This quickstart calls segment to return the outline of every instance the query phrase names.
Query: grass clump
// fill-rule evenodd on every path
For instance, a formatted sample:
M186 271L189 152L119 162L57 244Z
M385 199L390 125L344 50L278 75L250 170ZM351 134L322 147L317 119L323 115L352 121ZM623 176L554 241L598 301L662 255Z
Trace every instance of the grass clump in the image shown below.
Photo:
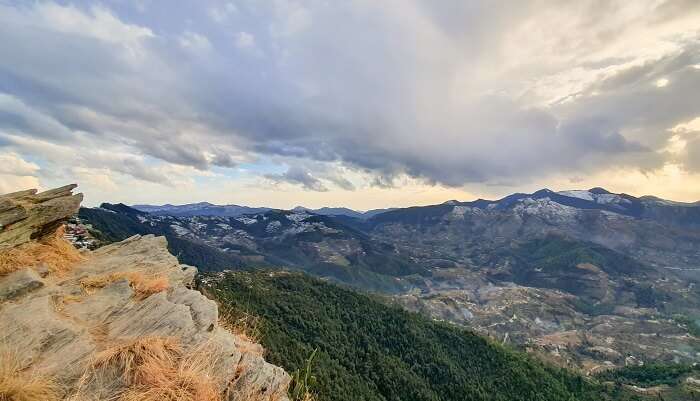
M259 343L261 338L261 322L259 317L242 310L230 306L222 307L220 305L219 318L219 325L239 338L251 343Z
M134 271L124 271L107 274L86 277L80 280L80 284L88 293L98 288L103 288L109 284L122 279L126 279L134 291L136 299L142 300L147 298L151 295L167 290L170 286L168 278L163 276L148 276L142 272Z
M64 295L55 296L52 298L55 311L59 313L63 313L65 306L69 304L82 302L84 300L84 296L80 295L72 294L66 294Z
M121 342L101 352L96 356L92 366L94 372L106 371L118 375L126 386L119 394L118 401L220 401L221 399L212 370L214 354L211 350L204 346L186 352L177 340L167 337L150 336Z
M318 351L318 347L314 350L306 361L302 369L297 369L292 375L292 381L289 392L291 401L315 401L315 396L311 388L316 384L316 377L312 374L314 359Z
M71 244L63 238L64 228L62 227L57 230L55 234L39 241L35 242L30 242L0 252L0 275L5 275L24 268L38 266L42 264L46 265L51 273L59 274L64 274L71 270L75 264L85 259L83 255Z
M244 311L230 307L220 307L218 323L220 327L232 334L237 338L236 343L237 350L243 353L251 353L262 357L264 353L264 348L260 345L261 329L261 322L260 318Z
M21 360L16 352L9 351L4 349L0 351L0 401L59 401L59 387L50 379L28 372L22 370Z

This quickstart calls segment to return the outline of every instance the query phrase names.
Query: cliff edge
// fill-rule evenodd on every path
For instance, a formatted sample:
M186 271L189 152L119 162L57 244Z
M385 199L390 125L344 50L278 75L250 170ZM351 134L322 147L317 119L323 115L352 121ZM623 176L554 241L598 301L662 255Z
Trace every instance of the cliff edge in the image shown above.
M216 303L191 288L196 271L194 267L179 264L176 258L168 252L165 237L138 236L91 251L78 252L61 238L61 223L78 211L82 194L72 194L75 184L40 193L30 190L0 196L0 398L11 400L104 400L287 400L287 389L290 379L283 370L264 361L261 347L225 329L220 323Z

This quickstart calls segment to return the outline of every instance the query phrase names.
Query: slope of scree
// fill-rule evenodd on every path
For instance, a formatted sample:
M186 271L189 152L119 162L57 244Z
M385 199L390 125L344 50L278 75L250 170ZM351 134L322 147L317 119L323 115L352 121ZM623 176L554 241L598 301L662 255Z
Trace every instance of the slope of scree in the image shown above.
M196 271L194 267L179 264L176 258L168 252L165 238L151 235L135 236L99 249L80 253L72 248L61 249L66 261L60 269L51 268L44 256L59 244L67 245L57 231L63 221L77 212L82 196L70 193L75 185L41 193L31 190L0 196L0 258L3 268L0 279L0 400L89 400L93 399L218 401L223 400L287 400L287 389L290 379L283 369L267 363L262 357L262 347L226 330L220 325L217 304L191 288Z

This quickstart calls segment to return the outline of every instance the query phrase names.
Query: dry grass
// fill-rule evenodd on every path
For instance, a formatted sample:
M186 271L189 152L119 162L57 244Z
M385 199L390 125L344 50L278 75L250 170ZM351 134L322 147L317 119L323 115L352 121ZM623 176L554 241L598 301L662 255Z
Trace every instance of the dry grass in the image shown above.
M68 294L65 295L58 295L53 297L53 303L55 311L59 313L63 313L65 306L69 304L74 303L82 302L84 298L82 295Z
M119 401L221 401L212 369L214 365L214 353L205 346L185 353L178 342L172 338L151 336L120 343L98 354L93 364L93 370L108 369L118 372L127 388L119 396Z
M31 372L24 372L21 368L21 362L18 353L2 349L0 352L0 401L59 401L59 387L51 380Z
M220 304L219 319L219 325L238 337L250 343L259 343L261 338L261 323L260 318L247 312L228 306L223 308Z
M109 332L107 324L102 322L89 326L88 331L92 338L95 343L102 344L107 340Z
M116 366L122 373L122 378L128 386L146 379L146 369L155 366L168 366L172 365L175 355L180 354L182 350L178 342L174 338L149 336L129 341L119 343L97 354L93 364L97 368L108 366Z
M304 393L300 399L300 401L315 401L315 395L312 393L307 391L307 392Z
M41 264L45 264L51 273L60 275L69 272L75 264L85 259L75 247L63 238L64 230L62 226L55 234L39 242L30 242L7 250L3 250L0 254L0 275L4 275L28 267L35 267Z
M264 353L264 349L260 344L251 342L244 339L240 339L236 341L236 348L240 353L254 354L263 357Z
M80 283L83 288L89 293L98 288L102 288L113 282L123 279L127 279L135 293L135 297L140 300L147 299L150 295L167 290L170 286L168 278L164 276L155 276L147 277L144 273L136 271L126 271L100 275L92 276L81 279Z

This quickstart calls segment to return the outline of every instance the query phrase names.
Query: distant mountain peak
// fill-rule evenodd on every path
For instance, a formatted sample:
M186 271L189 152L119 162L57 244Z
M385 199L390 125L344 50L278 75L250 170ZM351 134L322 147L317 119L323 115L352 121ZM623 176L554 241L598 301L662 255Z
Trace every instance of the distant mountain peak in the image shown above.
M587 191L594 194L612 194L612 193L601 187L594 187L590 189Z
M113 204L107 203L102 203L100 206L101 209L109 210L115 212L121 213L127 215L134 216L143 215L145 212L135 208L126 205L122 203Z
M547 188L543 188L533 193L532 195L540 195L553 193L555 192Z

